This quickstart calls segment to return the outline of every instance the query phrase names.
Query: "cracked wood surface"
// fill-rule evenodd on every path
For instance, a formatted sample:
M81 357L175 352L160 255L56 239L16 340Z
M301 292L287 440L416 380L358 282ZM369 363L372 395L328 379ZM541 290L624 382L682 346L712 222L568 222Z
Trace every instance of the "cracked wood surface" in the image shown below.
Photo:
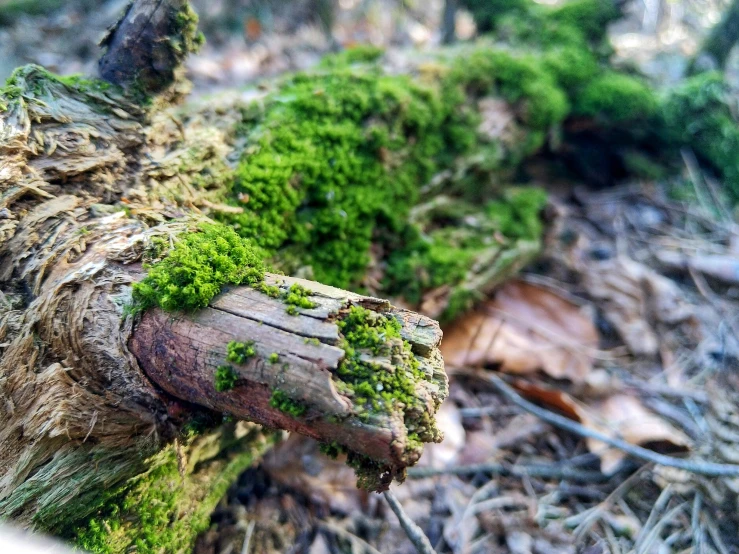
M446 396L446 378L437 348L442 336L437 322L423 316L395 308L386 301L363 296L313 282L283 276L267 275L266 282L285 290L297 282L311 291L310 299L317 305L311 309L298 309L298 315L289 315L283 302L248 287L236 287L216 297L207 308L190 315L165 313L155 309L144 314L128 344L145 373L164 390L176 397L213 410L268 426L297 432L324 442L337 442L356 452L387 464L397 473L415 461L406 457L407 431L401 418L373 416L368 423L360 421L353 412L351 402L337 391L333 378L346 353L338 346L341 335L335 320L341 311L357 305L397 318L403 326L401 334L410 344L431 379L442 383L436 394ZM218 366L226 364L226 346L230 341L253 342L257 354L242 364L231 364L239 376L235 388L224 392L216 391L214 375ZM308 408L304 415L295 418L269 405L274 389L279 389ZM390 359L378 358L376 363L394 365ZM276 363L269 361L274 353L279 357ZM434 411L433 402L427 408Z

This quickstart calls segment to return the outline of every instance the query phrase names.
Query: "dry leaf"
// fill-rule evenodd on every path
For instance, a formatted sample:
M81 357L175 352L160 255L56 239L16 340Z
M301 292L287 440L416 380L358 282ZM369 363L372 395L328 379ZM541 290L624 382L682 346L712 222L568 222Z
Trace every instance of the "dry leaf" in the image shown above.
M690 440L685 434L643 406L641 402L636 398L625 395L617 395L595 404L581 413L581 421L585 426L596 429L607 435L618 436L629 443L648 447L652 446L656 448L658 444L670 451L686 451L690 445ZM594 439L587 439L587 445L590 451L597 454L601 460L601 470L606 474L614 473L626 456L621 450L609 448L601 442Z
M605 316L616 329L632 353L636 355L656 355L659 347L657 336L650 323L650 319L673 324L691 317L691 312L685 307L680 290L675 283L651 270L647 266L626 258L621 257L600 262L590 263L582 267L583 284L590 295L599 301Z
M563 391L520 380L511 384L525 396L560 412L588 428L611 437L618 437L629 443L655 449L674 451L687 451L690 446L690 439L682 432L643 406L640 399L621 394L585 405ZM627 456L620 450L611 448L602 442L595 439L586 439L588 449L601 458L601 471L605 474L613 474Z
M521 281L514 280L507 283L500 288L493 299L486 302L476 310L467 314L445 329L445 336L440 349L448 367L473 367L494 366L507 373L527 374L540 370L557 379L568 379L574 382L583 382L592 368L591 355L598 345L598 333L590 317L578 306L547 289Z
M427 444L424 449L424 453L418 465L436 468L446 468L456 464L460 453L467 443L467 435L462 423L462 417L458 407L452 402L444 402L436 415L437 427L443 432L444 438L443 442Z

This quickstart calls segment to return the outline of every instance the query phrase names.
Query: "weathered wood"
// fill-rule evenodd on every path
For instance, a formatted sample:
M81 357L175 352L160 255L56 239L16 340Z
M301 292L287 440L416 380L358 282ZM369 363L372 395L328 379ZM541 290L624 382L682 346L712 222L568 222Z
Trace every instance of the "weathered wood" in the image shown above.
M213 410L273 427L298 432L324 442L337 442L356 452L388 465L394 475L398 475L418 458L407 453L408 435L400 415L376 415L365 423L356 418L349 400L337 392L333 379L346 352L336 345L341 334L336 322L340 311L356 304L400 319L404 333L414 349L425 353L432 383L441 387L434 392L440 398L446 396L446 380L440 358L432 356L441 341L441 332L436 322L417 314L393 308L388 302L299 279L268 274L266 281L284 289L297 282L314 292L309 297L317 306L312 309L299 309L300 315L287 315L284 302L247 287L238 287L223 294L212 301L209 307L193 315L174 315L158 311L145 313L128 344L146 374L173 396ZM214 375L218 366L226 364L226 345L232 341L253 343L257 354L242 365L234 364L239 379L234 390L218 392L215 387ZM301 417L293 417L269 405L272 391L278 388L308 408ZM373 361L393 367L393 361L386 356ZM438 403L427 402L427 408L432 416ZM428 391L418 389L417 395L422 398ZM276 354L279 361L269 361Z
M106 51L99 61L100 75L108 81L144 95L159 94L175 83L182 62L191 51L197 50L202 42L202 36L197 33L197 17L186 0L137 0L128 5L124 15L101 42Z

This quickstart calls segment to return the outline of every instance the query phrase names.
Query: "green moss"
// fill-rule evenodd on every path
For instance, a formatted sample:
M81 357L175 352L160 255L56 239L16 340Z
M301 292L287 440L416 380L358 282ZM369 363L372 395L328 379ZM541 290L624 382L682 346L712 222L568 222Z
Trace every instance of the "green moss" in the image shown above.
M701 161L708 164L724 181L727 194L734 203L739 203L739 126L734 108L734 97L722 74L718 73L704 73L691 78L668 93L662 105L661 112L665 120L670 139L676 147L687 146L692 148Z
M476 24L478 32L485 33L495 30L503 17L510 16L518 17L525 16L530 8L531 0L461 0L460 5L467 9L471 13Z
M109 93L122 94L121 89L101 79L85 78L78 75L59 76L37 65L29 64L15 69L7 80L4 86L0 88L0 111L7 111L11 105L23 102L38 102L47 106L55 101L59 97L72 92L78 95L84 95L83 99L90 107L101 113L108 113L111 109L110 100L101 100L100 96Z
M133 287L133 298L138 310L156 306L168 311L181 310L192 310L204 307L226 285L256 284L263 280L264 272L263 253L248 241L240 237L229 227L216 224L202 224L196 231L183 234L175 238L174 247L163 259L149 266L147 276Z
M606 36L607 25L622 16L615 0L569 0L560 6L554 8L545 16L555 23L561 25L576 29L583 34L592 43L602 42Z
M362 419L368 421L375 417L386 417L391 414L402 414L407 433L418 433L419 441L409 443L408 452L421 448L421 441L430 442L438 439L440 434L426 408L417 396L416 385L426 378L411 350L410 344L400 337L401 324L395 319L358 306L351 306L338 323L342 336L340 346L345 350L345 357L341 362L335 376L337 388L352 399L355 413ZM372 489L379 487L389 469L384 464L349 451L348 461L357 471L359 486ZM392 360L392 367L377 362L377 356Z
M432 89L416 85L405 76L364 75L340 68L323 75L299 75L286 83L272 99L261 121L247 136L250 144L237 170L231 201L245 208L244 214L222 216L243 236L253 238L261 246L271 251L290 249L298 253L301 265L311 266L315 280L344 288L358 281L366 270L373 233L377 227L394 228L400 227L418 197L420 188L438 168L437 159L446 149L443 127L446 115L438 96Z
M309 290L297 283L294 283L289 289L283 301L290 306L293 306L305 309L314 309L318 305L308 298L313 292Z
M63 4L63 0L7 0L0 5L0 26L12 24L24 15L35 16L48 14L60 8Z
M344 454L347 451L345 447L335 441L329 443L320 443L319 448L320 452L329 457L333 459L337 458L340 454Z
M376 46L365 44L361 44L349 47L338 53L326 56L321 61L320 65L327 68L359 64L373 63L378 61L384 54L384 49Z
M272 394L270 400L270 406L290 415L295 418L302 416L306 412L307 408L304 404L291 398L284 392L278 389L275 389Z
M279 354L275 353L271 353L268 359L270 363L278 363L279 359Z
M510 102L523 102L525 108L522 114L527 125L535 129L546 129L561 122L569 111L568 99L565 93L558 85L554 77L541 62L541 60L531 55L487 47L483 47L456 61L445 86L462 86L467 93L477 97L492 95L498 95Z
M540 189L531 187L511 188L498 200L488 202L482 209L464 201L458 201L442 204L437 208L428 212L420 226L409 226L405 235L398 237L398 244L388 257L383 287L387 294L402 297L414 307L421 302L424 292L444 286L452 288L452 296L441 319L446 319L458 313L475 298L474 292L464 289L469 272L484 258L495 258L490 254L508 249L515 251L518 241L539 243L543 230L540 214L546 203L546 194Z
M280 288L276 286L268 285L264 282L260 282L253 286L257 290L273 298L277 298L281 296Z
M257 440L249 435L240 441L233 438L221 437L226 443L218 457L185 467L183 456L199 460L201 448L207 449L208 440L181 448L171 444L149 461L150 469L118 488L105 494L104 505L75 532L75 542L78 547L94 554L121 554L132 552L139 554L154 554L191 552L196 536L208 527L212 510L238 475L252 464L260 449L264 449L271 441ZM228 443L234 444L228 449Z
M243 364L250 358L256 355L256 351L253 341L242 342L230 341L227 345L227 360L237 364Z
M658 106L657 99L653 91L641 79L614 72L607 72L594 79L586 85L576 99L575 108L577 114L605 118L613 122L622 123L630 121L642 121L651 119L656 115Z
M238 374L230 365L222 365L217 367L214 378L215 380L215 389L219 392L225 392L233 389L238 379Z

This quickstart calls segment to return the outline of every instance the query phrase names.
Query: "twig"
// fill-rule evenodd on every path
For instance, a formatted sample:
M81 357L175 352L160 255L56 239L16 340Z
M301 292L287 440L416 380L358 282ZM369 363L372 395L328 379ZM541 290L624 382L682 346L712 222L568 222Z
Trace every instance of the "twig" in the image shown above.
M420 527L415 524L405 513L401 505L392 492L388 490L383 493L386 500L398 519L401 526L419 554L436 554L429 540Z
M410 468L406 474L411 478L423 478L441 475L474 475L480 473L488 473L503 476L525 477L523 476L551 479L560 479L588 483L604 482L610 480L613 476L607 476L598 471L579 470L572 467L540 464L524 465L517 464L511 466L498 463L481 463L440 469L427 467L417 468Z
M248 525L247 528L243 544L242 545L241 554L248 554L250 550L250 545L255 526L256 526L256 520L251 520Z
M703 529L700 521L700 517L702 500L702 495L700 491L696 491L692 508L691 519L691 524L693 539L693 547L695 554L702 554L703 550Z
M653 506L647 519L637 538L634 548L635 552L640 552L645 551L644 545L651 536L659 515L665 508L672 497L672 485L668 484L661 492L657 500Z
M353 544L357 545L369 554L381 554L379 551L360 537L348 531L329 521L318 522L319 527L333 534L346 539Z
M490 373L483 374L479 372L471 373L491 383L498 391L515 404L532 414L555 426L583 437L595 439L611 446L617 448L634 457L661 465L684 470L693 473L713 477L732 477L739 476L739 465L686 460L678 459L671 456L660 454L642 447L631 444L619 438L609 436L586 427L565 417L538 406L526 400L516 392L500 378Z

